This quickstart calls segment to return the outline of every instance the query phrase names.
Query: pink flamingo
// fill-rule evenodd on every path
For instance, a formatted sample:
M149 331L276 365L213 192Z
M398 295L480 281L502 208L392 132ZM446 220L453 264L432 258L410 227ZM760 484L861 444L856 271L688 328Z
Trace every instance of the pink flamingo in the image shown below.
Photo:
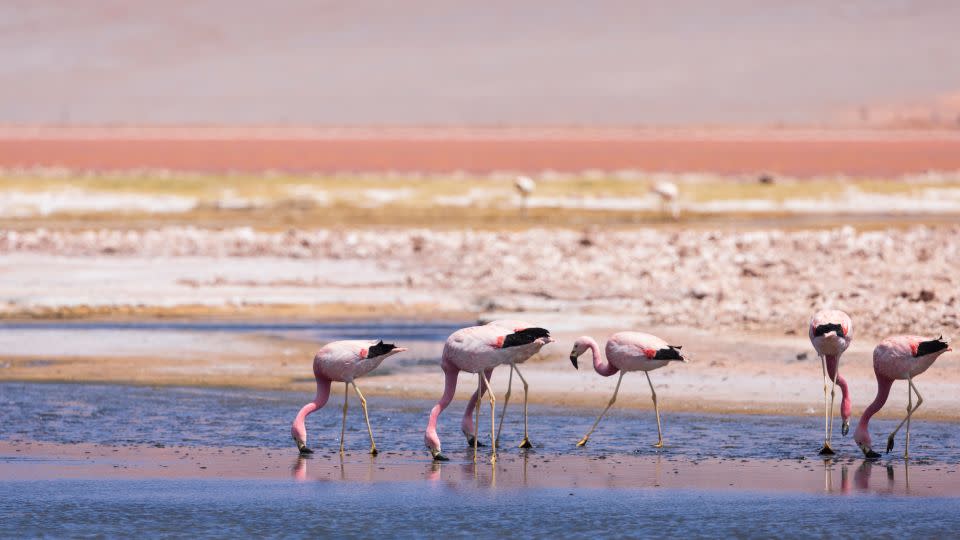
M371 442L370 455L377 455L377 451L369 421L366 401L355 382L355 378L362 376L376 368L388 357L408 350L382 341L356 340L331 342L320 349L314 357L313 368L317 386L315 399L301 408L294 420L291 429L291 434L301 454L308 454L313 452L306 444L307 436L305 422L307 416L324 406L328 400L332 381L344 382L344 400L342 425L339 451L343 455L345 427L348 404L349 386L352 385L361 402Z
M465 328L455 332L447 339L442 353L441 366L445 375L444 393L438 403L432 408L424 437L425 444L436 461L446 460L442 453L440 440L436 431L439 415L450 403L454 397L459 371L465 371L478 374L477 399L475 403L475 412L478 424L480 407L479 398L486 391L490 391L491 423L491 440L495 442L495 397L488 380L497 365L515 363L526 359L552 340L547 329L533 327L514 331L495 324ZM477 437L472 437L475 461L478 444ZM492 461L496 461L496 447L494 443Z
M539 352L541 347L528 347L524 356L518 355L515 360L509 363L511 369L506 393L496 434L496 443L498 447L506 412L512 392L512 380L515 371L524 386L524 437L518 447L526 449L532 447L528 437L528 384L516 365L524 362ZM475 445L474 439L476 432L473 422L473 410L478 399L482 396L483 392L477 390L472 395L464 412L461 428L469 446ZM501 319L489 322L487 325L500 327L515 332L535 327L526 321ZM483 446L483 443L475 442L479 446ZM486 375L490 379L490 372Z
M911 416L924 401L911 379L927 370L939 356L952 350L946 340L941 337L934 339L911 335L903 335L886 338L876 347L873 354L874 368L878 389L876 398L866 409L860 419L855 434L854 439L867 458L874 459L881 456L872 450L868 427L871 417L882 408L889 396L894 380L908 380L908 396L907 415L888 437L886 453L890 453L894 446L894 437L906 422L906 437L904 458L909 458L910 422ZM913 406L912 397L915 392L917 396L917 404Z
M831 446L835 393L836 385L840 386L842 394L841 408L842 426L842 435L847 435L849 428L849 420L851 413L851 401L847 383L838 370L840 357L852 342L853 334L852 320L845 312L837 310L823 310L816 313L811 320L808 332L810 340L821 360L822 371L824 379L825 431L824 443L819 455L834 455L835 453ZM827 380L828 375L833 382L830 392L829 407L827 403Z
M592 353L594 369L600 376L608 377L620 371L620 375L613 395L590 429L577 444L578 448L584 446L601 420L615 401L624 375L627 371L643 371L647 377L656 414L658 434L658 442L653 446L663 448L663 441L657 396L648 372L662 367L673 361L687 362L680 350L680 346L668 345L666 341L649 334L628 331L616 333L608 338L605 349L606 361L601 355L597 342L589 336L583 336L577 339L570 354L570 359L574 367L578 369L577 359L589 349Z

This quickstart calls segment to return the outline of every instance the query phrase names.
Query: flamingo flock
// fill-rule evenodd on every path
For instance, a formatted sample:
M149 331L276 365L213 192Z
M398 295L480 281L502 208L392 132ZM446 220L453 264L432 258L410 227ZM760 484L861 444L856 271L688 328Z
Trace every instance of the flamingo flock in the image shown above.
M521 320L496 320L487 324L459 329L446 339L440 361L445 380L442 397L430 411L423 442L435 461L445 461L437 426L440 414L452 403L461 371L476 375L477 385L463 414L461 429L476 462L480 446L480 419L481 401L487 394L490 411L490 430L491 462L496 462L501 432L515 373L522 382L524 393L523 423L525 432L518 448L525 449L533 447L528 436L527 406L529 385L517 367L554 340L547 329ZM910 428L911 417L924 401L913 379L930 368L939 356L952 350L946 339L901 334L885 339L873 351L873 365L877 383L877 396L861 415L854 437L855 442L866 458L875 459L881 455L873 450L869 429L869 421L887 402L894 380L906 380L908 387L907 415L887 438L886 453L892 452L896 435L905 424L904 459L909 458ZM307 446L306 417L326 405L333 381L344 382L344 400L339 453L344 452L344 438L350 385L360 400L370 439L370 454L377 454L366 402L355 380L377 368L384 360L407 349L378 340L351 340L330 342L315 355L313 366L317 387L315 398L300 409L292 424L291 434L301 455L314 452ZM657 439L654 448L664 448L664 440L657 394L649 372L676 362L687 363L688 357L679 346L647 333L624 330L607 338L603 354L593 337L583 336L575 340L569 358L574 368L579 368L578 359L590 350L594 371L604 378L620 373L613 394L589 430L575 445L582 448L616 400L625 374L634 371L643 372L647 380L656 417ZM853 323L850 315L838 310L822 310L813 315L808 330L809 338L820 359L824 384L824 439L819 454L827 456L836 454L832 442L836 387L840 388L841 435L848 435L852 401L847 381L839 372L840 359L853 340ZM510 374L498 428L496 421L496 397L489 380L497 366L508 366Z

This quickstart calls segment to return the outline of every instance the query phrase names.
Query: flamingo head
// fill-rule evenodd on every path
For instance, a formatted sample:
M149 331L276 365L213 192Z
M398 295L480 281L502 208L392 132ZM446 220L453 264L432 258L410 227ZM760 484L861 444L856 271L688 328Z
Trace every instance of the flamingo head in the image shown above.
M294 426L292 430L292 437L301 455L310 454L314 451L307 447L306 442L306 432L305 428L301 427L298 430L298 426Z
M432 433L429 429L424 438L425 445L430 452L434 461L447 461L448 459L442 454L440 441L434 429Z
M880 454L872 450L871 438L868 431L859 426L854 436L854 441L864 454L867 459L877 459L881 457Z
M569 357L573 366L578 369L578 358L588 350L590 349L590 338L585 336L577 339L574 344Z

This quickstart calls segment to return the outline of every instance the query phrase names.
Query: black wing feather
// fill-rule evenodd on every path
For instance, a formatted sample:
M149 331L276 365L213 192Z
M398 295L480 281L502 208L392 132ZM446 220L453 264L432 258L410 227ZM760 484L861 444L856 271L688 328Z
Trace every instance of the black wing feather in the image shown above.
M533 343L536 339L549 337L549 331L543 328L532 327L524 329L505 336L502 346L502 348L505 348Z

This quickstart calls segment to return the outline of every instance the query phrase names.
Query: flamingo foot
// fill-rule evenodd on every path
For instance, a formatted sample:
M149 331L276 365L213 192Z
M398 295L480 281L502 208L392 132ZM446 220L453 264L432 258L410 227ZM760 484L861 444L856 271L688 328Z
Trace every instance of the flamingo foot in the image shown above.
M370 450L369 452L371 456L375 456L379 453L376 447L374 445Z
M525 449L529 449L534 447L527 437L524 437L524 438L519 445L518 448Z
M850 424L849 419L844 419L842 423L842 426L841 431L843 436L847 436L849 432L849 430Z
M832 448L829 443L825 443L824 445L818 453L819 455L824 456L832 456L836 454L836 453Z
M582 447L586 445L588 441L588 437L585 436L585 437L580 440L576 445L578 447Z
M659 440L657 443L653 444L653 447L659 449L664 447L664 445L662 440Z

